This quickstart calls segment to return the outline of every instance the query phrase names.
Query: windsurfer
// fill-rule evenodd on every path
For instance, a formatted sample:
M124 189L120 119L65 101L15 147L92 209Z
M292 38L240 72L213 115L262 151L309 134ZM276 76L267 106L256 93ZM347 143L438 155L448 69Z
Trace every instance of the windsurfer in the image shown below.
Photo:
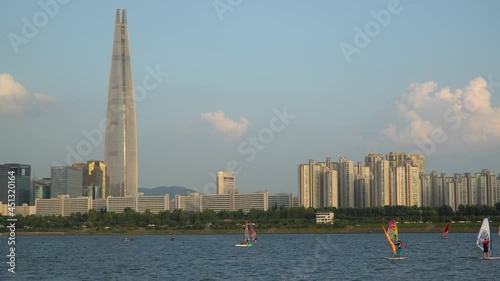
M483 243L483 258L486 258L486 256L491 257L491 253L489 251L489 242L488 238L484 238Z
M257 237L255 237L253 242L254 242L255 245L257 241Z
M403 244L401 240L398 240L395 244L397 247L396 253L396 257L400 257L401 255L402 248Z
M246 244L249 244L249 238L246 238Z

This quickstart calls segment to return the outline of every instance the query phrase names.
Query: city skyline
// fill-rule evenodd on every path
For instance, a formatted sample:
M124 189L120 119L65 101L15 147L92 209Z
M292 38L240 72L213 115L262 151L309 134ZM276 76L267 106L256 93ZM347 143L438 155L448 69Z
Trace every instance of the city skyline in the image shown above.
M316 162L312 159L306 164L298 164L298 198L302 206L315 208L328 207L342 208L384 206L397 206L438 207L444 205L450 206L453 210L457 210L460 205L482 205L493 206L500 202L500 175L486 169L474 172L456 173L451 175L434 171L426 173L424 156L417 154L392 152L386 155L371 153L365 157L365 162L355 162L344 157L340 157L337 163L329 158L322 162Z
M143 4L118 1L111 3L91 2L87 3L48 1L57 5L48 7L35 3L8 2L0 21L0 32L7 40L0 41L0 53L5 54L0 65L0 124L4 144L0 149L1 163L24 163L32 165L32 175L49 178L51 165L71 166L73 162L104 160L106 103L109 80L110 39L113 33L110 17L118 7L126 8L134 23L129 28L136 101L139 187L181 186L207 193L216 193L216 171L235 170L240 192L268 189L270 193L297 192L297 165L309 159L321 159L327 156L361 160L370 153L409 152L419 151L426 156L426 170L450 174L483 170L500 171L500 152L495 145L500 140L499 55L500 37L494 35L500 20L494 13L500 6L498 2L462 3L443 1L438 3L399 1L397 6L389 6L395 1L337 2L320 2L315 5L294 1L260 4L247 1L223 13L210 2L197 4L156 2ZM345 52L348 45L355 51L350 55Z

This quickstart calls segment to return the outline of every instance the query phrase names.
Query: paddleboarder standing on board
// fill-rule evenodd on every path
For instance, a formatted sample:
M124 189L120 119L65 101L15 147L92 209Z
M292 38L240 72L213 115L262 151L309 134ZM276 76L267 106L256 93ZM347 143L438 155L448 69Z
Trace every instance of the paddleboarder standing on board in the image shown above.
M397 245L396 256L396 257L400 257L403 244L401 241L402 240L398 240L395 244L396 247Z
M483 258L486 258L486 256L491 257L491 253L489 251L489 242L488 238L485 238L483 241L483 250L484 250L483 254Z

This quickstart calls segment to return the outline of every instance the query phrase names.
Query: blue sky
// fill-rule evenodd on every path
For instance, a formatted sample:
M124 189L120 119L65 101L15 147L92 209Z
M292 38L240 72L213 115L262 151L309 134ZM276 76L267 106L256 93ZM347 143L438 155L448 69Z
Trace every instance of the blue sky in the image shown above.
M23 36L23 16L30 22L43 21L44 8L36 1L4 1L0 13L0 108L0 163L17 162L31 164L37 177L49 176L51 163L65 163L69 152L90 139L83 132L95 132L105 116L115 11L118 7L127 9L134 84L139 87L151 68L167 74L137 104L139 163L139 186L179 185L206 192L214 192L209 186L214 182L208 173L226 169L227 163L238 163L237 187L244 192L260 190L297 193L297 166L311 159L322 161L327 157L337 160L341 155L360 162L370 152L383 153L420 151L426 155L426 172L477 172L484 168L500 173L500 151L496 145L500 139L500 35L498 31L500 2L494 1L268 1L70 1L66 3L42 0L41 3L58 3L58 9L37 27L37 31ZM248 161L249 154L240 153L237 147L249 149L248 138L269 133L270 121L284 108L295 117L256 151L255 157ZM81 160L103 160L104 142L97 139ZM367 45L355 45L356 30L375 27ZM347 44L359 50L347 59L340 47ZM372 12L382 15L391 15L377 24ZM12 43L13 36L23 37L25 43ZM221 14L215 9L216 5L230 8ZM471 109L465 105L470 99L479 105Z

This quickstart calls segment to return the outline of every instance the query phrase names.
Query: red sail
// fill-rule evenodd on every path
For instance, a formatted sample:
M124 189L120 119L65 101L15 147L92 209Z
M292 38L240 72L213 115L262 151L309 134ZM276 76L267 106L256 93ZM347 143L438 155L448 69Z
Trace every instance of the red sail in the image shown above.
M441 237L443 238L447 238L449 231L449 223L447 224L446 225L444 229Z

